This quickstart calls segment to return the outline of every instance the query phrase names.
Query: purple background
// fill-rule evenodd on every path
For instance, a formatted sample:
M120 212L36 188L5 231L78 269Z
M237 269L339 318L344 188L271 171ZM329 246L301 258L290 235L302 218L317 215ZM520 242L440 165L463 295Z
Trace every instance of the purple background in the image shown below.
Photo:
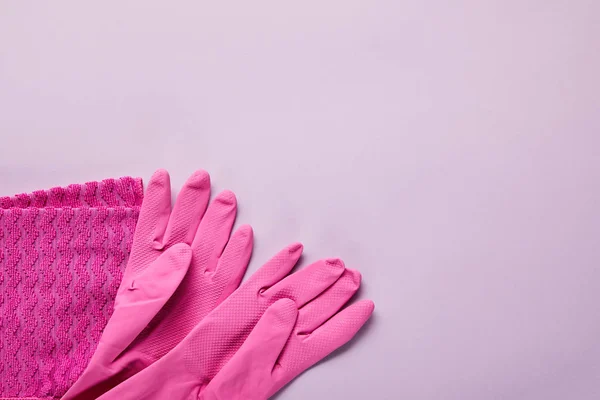
M377 313L359 338L288 386L276 399L349 399L474 400L489 399L598 400L600 394L600 3L596 0L505 1L257 1L251 2L129 1L2 2L0 8L0 193L4 195L125 174L148 178L157 167L169 168L176 189L199 166L211 172L215 189L234 189L240 202L239 223L252 223L257 237L251 271L282 246L299 239L306 245L305 264L321 257L339 256L363 273L364 286L358 297L374 299Z

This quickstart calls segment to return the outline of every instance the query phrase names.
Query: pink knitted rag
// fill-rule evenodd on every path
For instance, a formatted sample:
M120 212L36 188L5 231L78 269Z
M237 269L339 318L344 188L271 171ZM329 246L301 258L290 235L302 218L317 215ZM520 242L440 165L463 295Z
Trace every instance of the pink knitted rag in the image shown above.
M8 197L0 197L0 370L0 399L59 399L75 381L89 362L112 311L113 302L129 255L143 194L141 179L127 177L52 189Z

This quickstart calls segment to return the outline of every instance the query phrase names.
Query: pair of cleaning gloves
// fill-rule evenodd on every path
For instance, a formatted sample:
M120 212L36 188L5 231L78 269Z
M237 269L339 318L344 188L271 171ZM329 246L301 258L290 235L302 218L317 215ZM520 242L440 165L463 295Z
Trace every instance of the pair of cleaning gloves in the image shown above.
M252 253L253 233L250 226L242 226L232 233L236 212L236 197L231 191L223 191L210 202L210 177L205 171L197 171L185 183L172 208L169 174L159 169L148 183L134 235L131 253L115 298L114 309L89 364L76 382L64 396L64 400L99 399L105 400L146 399L256 400L267 399L302 372L350 340L370 317L375 306L371 300L364 300L343 308L359 288L361 280L359 272L345 267L340 259L322 259L290 275L302 252L302 244L294 243L282 249L240 286Z

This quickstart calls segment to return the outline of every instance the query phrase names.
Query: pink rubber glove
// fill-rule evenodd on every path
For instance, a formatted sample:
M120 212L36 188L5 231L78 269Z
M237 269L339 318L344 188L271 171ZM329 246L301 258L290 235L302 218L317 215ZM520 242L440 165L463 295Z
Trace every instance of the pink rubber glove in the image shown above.
M179 345L158 361L104 395L99 399L161 399L196 399L201 395L211 380L240 348L267 308L280 299L291 299L299 308L304 307L312 308L310 304L321 305L321 301L315 299L324 298L326 307L334 307L330 302L328 293L354 293L359 283L354 279L339 279L345 271L343 263L337 259L321 260L283 279L293 267L300 256L303 247L296 243L281 251L194 328Z
M260 400L267 399L301 373L350 340L371 316L374 308L373 302L369 300L360 301L339 312L358 287L361 278L359 274L348 270L335 285L316 299L299 309L294 302L288 299L279 300L267 310L240 349L212 380L198 399L205 400ZM348 284L341 284L341 280L349 280ZM352 283L356 283L355 290L351 290Z
M152 364L166 354L190 332L195 325L237 288L245 272L252 250L252 232L249 226L242 227L229 238L236 215L236 202L234 194L228 191L221 192L207 208L210 196L210 179L205 171L196 171L184 185L172 210L169 174L160 169L153 176L148 185L134 236L132 251L115 302L115 310L107 325L88 367L62 399L93 399Z

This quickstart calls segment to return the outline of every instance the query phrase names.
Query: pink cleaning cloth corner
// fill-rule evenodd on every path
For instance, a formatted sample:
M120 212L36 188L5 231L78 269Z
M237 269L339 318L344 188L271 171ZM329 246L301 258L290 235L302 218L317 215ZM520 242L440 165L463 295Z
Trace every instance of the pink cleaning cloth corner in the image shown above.
M86 367L97 345L101 334L112 312L113 304L131 248L135 228L143 196L143 187L141 178L124 177L117 179L110 179L0 198L0 358L0 399L59 399L75 381Z

